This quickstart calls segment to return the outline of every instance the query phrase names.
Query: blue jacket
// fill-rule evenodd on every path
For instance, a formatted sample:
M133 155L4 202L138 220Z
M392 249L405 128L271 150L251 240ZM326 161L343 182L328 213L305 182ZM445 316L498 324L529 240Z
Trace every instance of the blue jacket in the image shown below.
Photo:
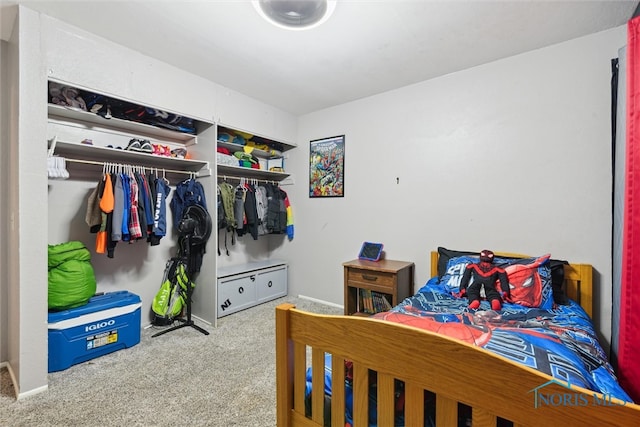
M155 193L156 195L153 227L152 232L157 237L166 236L166 198L169 194L171 190L168 184L162 179L156 179L156 189Z
M172 211L174 228L177 228L180 222L184 208L191 205L197 204L203 207L207 210L205 193L202 184L194 179L188 179L181 182L176 186L170 205Z

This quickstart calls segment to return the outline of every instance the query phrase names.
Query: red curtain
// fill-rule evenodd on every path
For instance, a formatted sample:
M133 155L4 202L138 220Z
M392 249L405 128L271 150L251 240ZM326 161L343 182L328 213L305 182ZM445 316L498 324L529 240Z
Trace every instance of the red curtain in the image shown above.
M628 21L627 50L627 80L626 151L624 212L620 307L620 323L617 362L619 382L635 402L640 402L640 335L639 331L640 323L640 20L640 16Z

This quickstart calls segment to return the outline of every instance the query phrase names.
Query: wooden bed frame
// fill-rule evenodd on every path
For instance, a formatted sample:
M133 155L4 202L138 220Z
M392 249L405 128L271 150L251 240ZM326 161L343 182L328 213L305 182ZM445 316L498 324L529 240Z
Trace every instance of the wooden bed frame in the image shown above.
M458 426L458 402L472 407L473 427L495 426L499 417L513 422L514 426L569 425L639 425L640 405L622 402L608 396L558 381L549 376L478 347L427 331L400 324L355 316L311 314L298 310L292 304L281 304L276 309L276 358L277 426L324 426L324 393L311 393L312 418L305 417L305 398L306 368L312 366L312 390L324 390L324 354L332 354L332 384L345 384L344 360L353 361L353 427L368 426L368 369L377 371L377 407L378 427L394 426L394 378L405 382L405 426L424 426L424 390L436 394L436 426ZM587 264L570 264L565 267L566 291L569 297L581 304L588 314L592 315L592 266ZM331 427L344 427L345 401L345 387L332 387L331 408ZM431 252L432 277L437 275L437 252ZM538 396L547 403L535 406ZM478 369L470 369L471 364Z

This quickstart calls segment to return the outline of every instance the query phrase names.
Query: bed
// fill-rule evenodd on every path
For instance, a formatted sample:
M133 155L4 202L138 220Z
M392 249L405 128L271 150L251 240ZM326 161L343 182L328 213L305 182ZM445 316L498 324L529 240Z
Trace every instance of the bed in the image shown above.
M555 372L546 373L496 353L468 340L441 334L407 322L392 319L396 314L411 315L423 293L432 294L443 285L442 251L431 252L432 278L412 297L405 300L389 312L370 317L313 314L298 310L290 303L276 307L276 374L278 426L401 426L455 426L472 422L473 426L580 425L637 425L640 421L640 406L631 402L612 376L611 383L594 392L591 381L562 381ZM534 321L545 320L545 313L567 315L568 309L587 321L592 314L592 266L587 264L566 263L561 266L563 290L569 300L566 305L543 310L539 308ZM581 319L577 331L571 327L570 337L576 334L581 338L572 345L586 347L583 355L600 356L601 348ZM516 333L539 335L540 329L529 324L520 330L521 325L509 317L510 327ZM557 327L554 316L542 330L562 329L566 336L567 327ZM399 421L398 404L398 384L402 385L402 413ZM496 254L503 258L535 260L522 255ZM600 370L609 371L610 367L604 359ZM331 387L331 384L349 384L349 387ZM309 393L309 389L326 391L322 393ZM503 311L513 312L506 302ZM454 315L469 316L462 310ZM482 306L480 312L491 312ZM528 323L532 318L519 319ZM597 383L610 381L597 379Z

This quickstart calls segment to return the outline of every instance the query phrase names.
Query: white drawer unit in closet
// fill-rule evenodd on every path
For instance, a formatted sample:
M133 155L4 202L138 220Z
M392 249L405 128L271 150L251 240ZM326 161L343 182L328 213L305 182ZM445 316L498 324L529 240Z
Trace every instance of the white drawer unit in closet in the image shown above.
M258 275L256 284L257 298L257 302L260 303L268 301L278 297L285 296L287 293L287 269L285 264L284 266L276 267L267 270Z
M218 279L218 295L216 299L218 303L218 318L252 306L256 304L256 285L257 273L248 273L243 275L232 276L228 278Z
M219 318L239 311L286 295L287 291L287 264L279 260L271 260L219 268L217 276L217 317Z

